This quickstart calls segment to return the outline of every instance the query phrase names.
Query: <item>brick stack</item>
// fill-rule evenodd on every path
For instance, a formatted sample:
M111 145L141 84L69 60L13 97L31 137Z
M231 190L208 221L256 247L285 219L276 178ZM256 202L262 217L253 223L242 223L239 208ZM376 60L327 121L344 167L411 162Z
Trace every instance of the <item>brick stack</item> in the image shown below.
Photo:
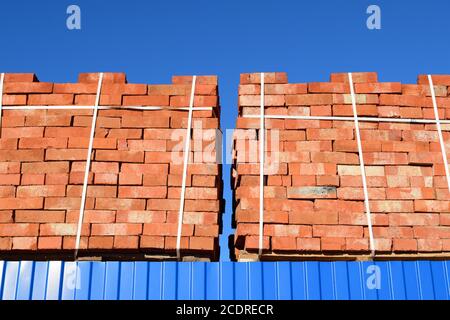
M170 85L128 84L123 73L105 73L99 105L117 107L117 109L99 110L95 135L79 255L110 257L116 260L123 256L130 258L166 258L175 256L178 215L182 180L184 140L186 134L188 111L172 110L178 107L189 107L192 76L174 76ZM42 105L50 106L45 110L3 110L0 145L0 252L4 256L41 258L51 253L59 258L73 255L93 110L56 110L51 106L68 105L94 106L99 74L80 74L78 83L61 84L39 82L33 74L5 74L3 106ZM182 257L217 259L222 192L221 168L216 159L216 132L219 127L219 106L216 76L199 76L196 83L194 107L213 107L209 111L193 111L193 125L181 243ZM164 110L148 111L125 109L120 106L163 106Z
M263 259L274 259L316 257L360 257L369 254L369 239L357 145L353 121L282 119L265 119L266 145L264 189L264 220ZM450 252L450 200L436 125L419 123L359 122L372 216L376 254L389 257L410 255L419 256L444 256ZM244 116L260 114L260 74L242 74L239 89L239 114L234 140L233 182L235 187L235 254L240 261L249 258L258 252L259 228L259 162L258 155L259 119ZM330 83L289 84L285 73L266 73L265 78L265 115L353 116L350 91L347 74L332 74ZM359 117L435 119L427 76L419 76L417 84L386 83L378 82L376 73L354 73L353 78ZM440 119L450 119L450 76L433 76ZM447 153L450 154L450 124L442 124Z

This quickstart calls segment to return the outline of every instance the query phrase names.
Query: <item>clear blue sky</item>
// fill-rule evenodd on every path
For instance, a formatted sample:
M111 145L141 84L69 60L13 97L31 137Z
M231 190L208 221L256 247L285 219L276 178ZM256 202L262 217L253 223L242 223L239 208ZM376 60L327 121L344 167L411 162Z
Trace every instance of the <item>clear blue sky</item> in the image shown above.
M382 0L317 0L311 1L287 0L197 0L107 1L93 0L53 1L14 0L0 2L0 72L36 72L41 81L60 82L75 82L79 72L115 71L125 72L132 83L169 83L173 74L217 74L219 78L223 129L234 127L237 113L237 89L240 72L287 71L291 82L328 81L330 72L367 71L378 71L380 81L398 81L415 83L418 73L450 73L450 0L411 1L403 0L388 1ZM368 30L366 26L366 8L371 4L380 5L382 15L382 30ZM66 9L71 3L81 6L81 31L69 31L66 27ZM229 165L224 165L225 196L227 203L224 219L224 230L226 235L231 232L231 193L229 183ZM227 236L221 239L222 259L228 259Z

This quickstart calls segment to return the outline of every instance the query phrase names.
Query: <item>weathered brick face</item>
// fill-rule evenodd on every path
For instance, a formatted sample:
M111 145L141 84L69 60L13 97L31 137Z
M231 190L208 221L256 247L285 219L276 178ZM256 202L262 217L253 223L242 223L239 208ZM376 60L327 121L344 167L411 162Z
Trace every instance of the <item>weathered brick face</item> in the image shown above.
M264 183L264 209L263 255L280 260L287 256L300 258L309 255L366 255L370 253L368 225L366 217L360 165L354 121L285 118L265 119L266 137ZM359 124L368 190L376 254L382 255L403 254L445 254L450 252L450 199L442 152L435 123L364 121L360 119ZM237 226L235 238L235 252L238 259L243 259L250 254L259 252L259 167L260 107L261 79L259 74L242 74L239 89L239 114L234 140L233 182L235 189L235 218ZM332 74L329 83L289 84L285 73L267 73L265 77L265 115L353 117L352 100L347 74ZM419 75L418 84L384 83L378 82L376 73L354 73L353 77L358 117L405 119L435 119L431 95L427 77ZM434 85L440 120L450 120L450 76L433 76ZM450 124L441 124L446 151L450 154Z
M146 254L153 256L175 256L178 216L182 183L184 139L186 135L188 112L174 109L180 107L189 107L192 77L175 76L171 85L128 84L123 73L105 73L100 98L100 106L117 106L117 109L98 110L79 255L108 255L117 258L124 252L128 257L139 258ZM3 110L0 145L0 250L4 255L11 254L21 257L27 254L37 258L49 252L62 256L74 251L93 110L70 109L58 110L51 106L70 105L94 106L99 74L80 74L78 83L39 83L33 74L5 74L3 106L44 105L49 109L37 110ZM194 107L211 107L210 109L193 112L192 133L186 184L184 216L180 249L182 256L204 257L213 260L218 258L218 241L222 195L221 167L216 160L216 137L220 114L216 76L198 76L196 81ZM162 106L163 110L132 110L124 106Z

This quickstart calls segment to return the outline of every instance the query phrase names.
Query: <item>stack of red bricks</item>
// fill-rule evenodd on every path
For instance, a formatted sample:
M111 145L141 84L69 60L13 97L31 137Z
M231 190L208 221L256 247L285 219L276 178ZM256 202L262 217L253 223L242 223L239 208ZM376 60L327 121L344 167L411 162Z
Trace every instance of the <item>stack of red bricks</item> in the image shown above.
M98 114L87 192L79 255L97 255L118 258L121 254L134 257L175 257L177 232L183 169L183 152L189 111L176 109L189 107L192 76L174 76L170 85L129 84L122 73L105 73L101 89L100 106L115 106L115 109L99 109ZM6 74L3 91L3 106L49 106L41 110L3 110L1 126L0 153L0 250L2 254L22 257L26 254L39 258L45 253L52 253L59 257L72 254L74 250L93 110L76 108L76 106L94 106L99 74L88 73L79 75L79 82L62 84L39 82L33 74ZM218 258L218 241L222 193L221 168L216 160L216 132L219 127L219 104L216 76L199 76L196 81L194 107L211 107L193 113L193 126L186 183L184 214L180 251L181 255L214 260ZM162 106L162 110L132 110L126 106ZM75 107L71 109L55 109L62 105Z
M366 217L360 163L357 146L354 121L297 119L265 119L266 137L265 144L263 258L281 259L285 257L363 255L370 254L368 223ZM405 254L426 254L437 255L450 253L450 197L436 125L410 122L371 122L359 120L376 254L389 256ZM259 153L258 149L260 133L260 74L242 74L239 89L239 116L234 137L234 154L233 175L235 191L235 222L237 226L235 241L237 258L242 260L259 250ZM289 84L285 73L265 73L265 115L353 117L352 102L347 74L332 74L330 83ZM427 76L419 76L417 84L386 83L378 82L376 73L354 73L353 77L358 117L372 117L400 119L436 119ZM434 85L440 120L450 120L450 76L433 76ZM450 124L442 124L446 150L450 154Z

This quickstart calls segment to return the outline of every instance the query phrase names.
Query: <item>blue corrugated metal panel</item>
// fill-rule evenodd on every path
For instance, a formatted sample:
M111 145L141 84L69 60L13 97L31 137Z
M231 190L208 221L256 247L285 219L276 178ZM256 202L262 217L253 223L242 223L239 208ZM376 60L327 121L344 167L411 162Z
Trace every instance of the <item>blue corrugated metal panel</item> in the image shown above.
M0 298L4 300L15 299L62 299L66 300L109 299L272 299L429 299L450 299L449 263L445 261L337 262L283 262L237 263L228 262L216 263L136 262L34 262L28 261L12 262L0 261Z

